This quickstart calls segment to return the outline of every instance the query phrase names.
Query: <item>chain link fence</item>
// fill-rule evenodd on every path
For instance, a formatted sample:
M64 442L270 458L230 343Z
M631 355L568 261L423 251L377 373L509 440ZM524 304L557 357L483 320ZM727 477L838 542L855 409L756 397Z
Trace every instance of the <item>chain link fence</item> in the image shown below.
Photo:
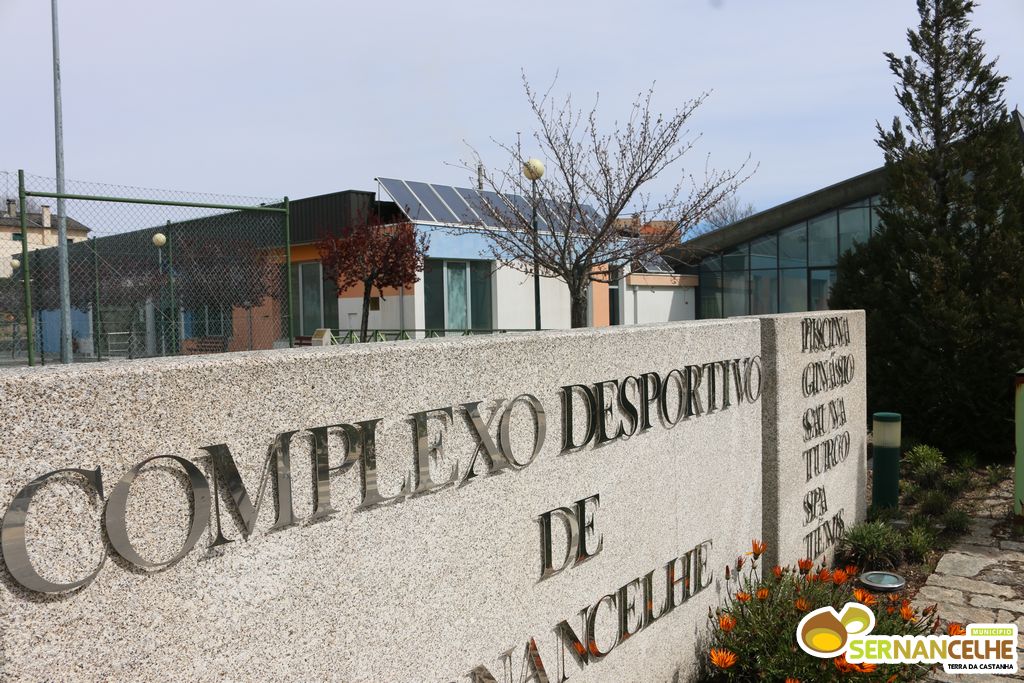
M288 265L289 229L287 200L147 189L68 180L65 184L64 197L71 315L71 345L74 362L276 348L291 345ZM61 347L61 307L58 244L58 198L55 179L25 174L21 185L18 172L0 172L0 193L4 194L0 223L0 365L59 363Z

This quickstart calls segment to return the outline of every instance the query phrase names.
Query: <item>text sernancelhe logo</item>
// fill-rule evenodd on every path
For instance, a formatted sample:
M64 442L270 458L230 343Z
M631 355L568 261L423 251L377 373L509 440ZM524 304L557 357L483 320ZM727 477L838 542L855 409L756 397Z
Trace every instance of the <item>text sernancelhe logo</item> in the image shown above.
M850 664L942 663L946 673L967 674L976 673L1007 674L1017 673L1017 628L1015 624L970 624L962 635L869 635L875 626L874 612L859 603L849 602L838 612L830 606L812 611L799 622L796 635L798 643L803 651L817 658L832 658L844 655Z

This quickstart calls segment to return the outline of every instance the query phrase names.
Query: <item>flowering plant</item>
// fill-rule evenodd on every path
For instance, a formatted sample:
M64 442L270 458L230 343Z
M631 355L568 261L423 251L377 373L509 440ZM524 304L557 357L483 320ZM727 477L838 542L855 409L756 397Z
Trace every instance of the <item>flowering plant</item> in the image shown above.
M709 609L710 634L704 647L702 679L713 681L754 681L771 680L793 682L842 681L846 680L895 682L919 679L928 673L928 666L907 664L895 665L851 664L842 656L830 659L819 659L807 654L797 645L796 633L799 622L810 611L830 605L839 610L848 602L858 602L874 612L876 625L872 633L884 635L927 635L940 627L933 606L919 613L902 593L876 594L855 585L857 567L830 569L806 559L800 560L795 567L777 565L763 573L758 565L766 547L755 539L751 550L725 569L726 604L713 611Z

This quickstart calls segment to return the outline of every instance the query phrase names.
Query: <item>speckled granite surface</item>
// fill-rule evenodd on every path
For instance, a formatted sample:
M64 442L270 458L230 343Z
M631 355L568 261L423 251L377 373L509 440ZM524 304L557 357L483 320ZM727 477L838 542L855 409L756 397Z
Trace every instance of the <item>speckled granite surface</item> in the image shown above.
M134 465L153 455L172 454L188 459L210 478L209 444L227 444L254 504L270 441L280 432L381 418L377 433L378 478L383 495L395 495L413 470L413 412L455 406L452 425L431 418L425 444L443 443L444 453L431 469L436 482L457 465L464 472L477 447L463 403L478 401L485 420L498 399L534 393L546 411L547 439L530 465L363 510L359 465L330 474L333 515L312 523L311 437L302 431L291 442L291 473L296 526L273 530L276 510L270 485L248 541L223 487L218 500L229 544L209 548L216 533L206 529L193 550L171 566L145 572L117 557L102 529L103 503L79 477L54 477L35 495L25 529L30 556L39 573L51 581L74 581L104 563L95 581L74 593L43 595L23 590L5 571L0 589L0 672L17 680L227 680L466 681L472 668L484 665L501 680L505 651L518 681L525 645L534 637L548 675L557 681L562 653L554 629L563 619L581 632L580 611L709 539L709 587L582 669L564 654L572 681L662 681L691 672L695 637L705 629L708 605L718 604L722 567L761 535L762 403L746 401L666 427L658 416L649 430L596 447L561 453L563 416L560 388L717 361L763 355L761 322L749 318L637 327L305 349L0 372L0 400L5 418L0 453L0 499L5 507L31 479L60 468L102 468L105 496ZM127 535L140 555L154 561L174 556L187 536L193 500L180 467L164 459L147 465L131 486L125 512ZM541 582L539 514L600 493L594 527L604 540L600 555ZM528 456L534 435L533 415L519 402L509 422L512 450ZM616 616L606 600L596 618L597 645L604 650L616 639ZM340 463L341 441L331 436L331 467ZM655 603L664 599L664 588L657 583Z

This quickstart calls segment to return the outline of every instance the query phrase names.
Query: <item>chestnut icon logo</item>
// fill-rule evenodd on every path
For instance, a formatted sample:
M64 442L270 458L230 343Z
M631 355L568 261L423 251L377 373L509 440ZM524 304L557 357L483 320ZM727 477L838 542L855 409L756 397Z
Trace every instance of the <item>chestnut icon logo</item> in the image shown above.
M831 605L812 611L801 620L797 628L797 641L801 648L810 655L821 658L832 658L844 653L850 636L863 636L869 634L875 626L875 617L870 609L858 603L848 601L839 613Z

